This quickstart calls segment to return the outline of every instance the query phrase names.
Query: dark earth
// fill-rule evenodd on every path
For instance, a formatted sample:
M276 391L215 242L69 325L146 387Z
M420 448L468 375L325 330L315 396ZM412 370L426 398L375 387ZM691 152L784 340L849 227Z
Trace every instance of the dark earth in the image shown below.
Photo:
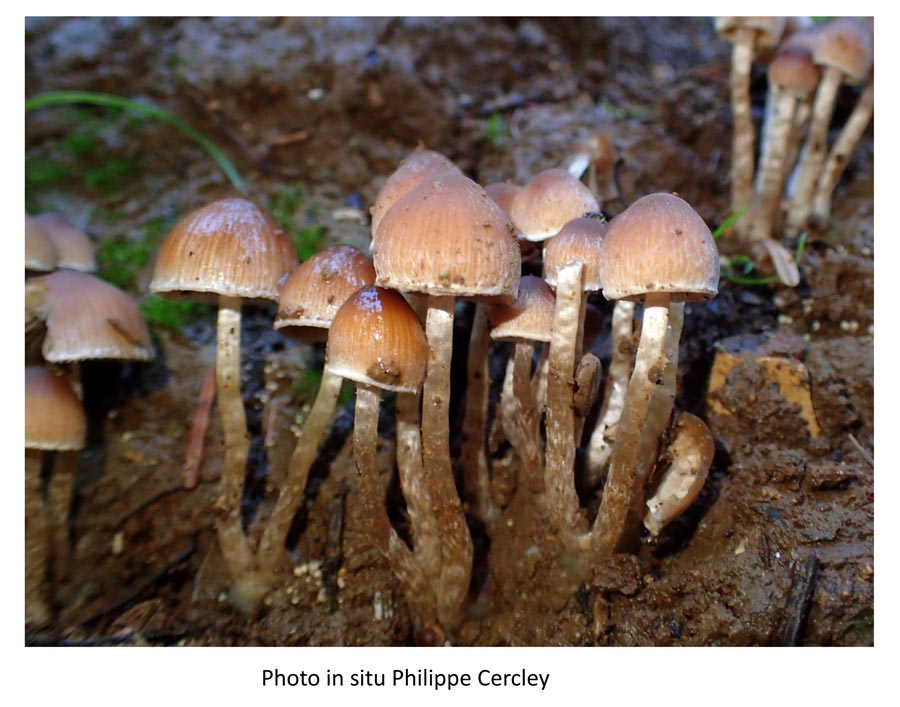
M620 199L603 205L610 217L651 191L677 191L715 228L728 216L728 167L730 159L729 45L715 36L710 19L501 19L53 19L26 20L26 95L53 90L99 91L150 101L189 122L226 152L246 179L249 197L267 208L313 251L336 242L368 247L368 208L388 175L418 144L443 152L480 184L506 180L522 183L541 170L558 165L593 131L607 131L618 149ZM699 500L656 541L595 567L589 582L574 580L547 526L525 494L514 495L493 538L473 523L476 563L469 615L455 642L483 646L874 644L874 324L873 143L871 127L836 191L832 223L809 232L797 289L722 281L717 299L686 307L676 406L704 418L715 435L717 456ZM353 406L347 397L317 464L291 536L293 568L252 617L229 606L228 578L216 544L212 510L221 462L221 429L214 409L197 488L182 489L181 468L200 385L215 357L214 314L196 309L176 325L150 320L158 355L152 364L93 363L83 367L90 445L79 457L72 526L74 568L56 587L57 619L47 629L26 632L26 645L409 645L416 642L397 582L368 542L358 509L350 436ZM27 208L62 212L96 239L102 264L138 301L146 301L156 247L174 221L206 202L236 193L221 171L198 145L165 123L94 107L72 106L38 109L26 115ZM284 338L271 330L273 308L245 309L243 390L253 440L244 509L250 535L270 510L294 440L293 427L313 398L324 350ZM755 118L762 119L766 86L764 67L755 68L753 86ZM845 87L832 128L840 128L857 95ZM389 496L394 521L403 532L402 499L395 483ZM726 234L718 243L723 256L741 255L741 246ZM384 460L393 452L389 415L384 412ZM490 369L500 379L506 351L499 351ZM608 365L609 335L594 350ZM458 317L462 342L471 310ZM461 389L454 391L453 411L460 412ZM466 366L463 344L454 361Z

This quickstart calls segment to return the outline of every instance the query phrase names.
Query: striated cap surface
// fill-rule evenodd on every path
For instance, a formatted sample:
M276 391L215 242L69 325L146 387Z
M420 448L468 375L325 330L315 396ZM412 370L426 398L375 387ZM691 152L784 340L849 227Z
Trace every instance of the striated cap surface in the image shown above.
M565 170L557 168L542 171L518 192L512 202L510 213L512 221L523 239L534 241L541 241L554 236L571 220L583 216L587 213L599 211L600 205L587 187Z
M251 202L240 198L228 198L211 203L190 214L179 222L167 236L158 255L150 287L153 292L171 294L199 293L198 299L213 299L215 295L277 301L280 281L297 266L296 252L290 239L264 211Z
M602 245L600 272L604 296L608 299L643 299L647 293L666 293L675 301L707 299L717 295L719 276L719 256L712 234L698 213L677 195L659 193L645 196L636 201L612 221Z
M353 247L338 244L311 257L294 270L282 286L278 300L278 311L274 325L275 329L301 329L309 328L328 329L340 307L349 296L364 286L375 283L375 270L370 258Z
M520 340L539 341L546 342L550 341L555 310L556 298L549 285L543 280L534 276L528 275L521 278L518 296L512 304L495 306L491 311L490 318L492 327L491 338L498 341Z
M460 174L445 174L420 185L400 199L382 220L373 256L378 285L395 289L445 296L514 298L518 287L521 263L520 251L513 228L502 211L475 182Z
M375 386L383 389L404 392L415 392L424 381L428 349L422 325L410 306L399 292L374 286L366 286L350 296L337 312L329 332L326 353L326 369L333 374L361 383Z
M544 278L552 287L556 287L558 268L576 260L583 261L583 291L595 292L600 290L602 285L600 274L601 245L610 225L601 219L591 218L579 218L568 222L557 235L546 242L544 249Z

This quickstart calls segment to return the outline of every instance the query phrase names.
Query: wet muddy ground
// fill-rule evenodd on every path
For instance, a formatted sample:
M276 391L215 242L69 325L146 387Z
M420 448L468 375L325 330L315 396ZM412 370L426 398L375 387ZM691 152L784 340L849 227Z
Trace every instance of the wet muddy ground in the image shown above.
M526 180L541 169L558 165L589 132L600 129L612 135L622 160L618 173L621 198L604 206L611 216L647 192L678 191L714 228L728 215L729 113L729 47L714 36L710 20L242 19L106 19L33 19L26 22L26 93L66 89L100 91L150 100L188 120L231 155L248 182L249 197L277 212L314 247L368 244L367 209L389 173L418 143L443 152L479 183ZM577 582L528 494L516 494L491 538L475 523L476 567L469 616L457 639L463 645L870 645L874 642L873 469L874 309L873 144L870 130L837 190L832 224L810 233L797 289L723 282L716 300L686 307L677 406L706 419L717 440L714 465L700 500L655 543L596 567L589 582ZM216 352L212 314L200 311L177 328L153 324L158 360L146 365L93 364L83 367L86 401L91 418L90 446L79 458L72 538L76 562L57 590L58 619L46 630L26 634L28 643L190 645L407 645L414 641L399 588L360 524L351 449L352 403L345 403L317 464L291 536L293 566L254 617L242 615L227 603L228 578L215 541L212 509L221 462L221 430L214 414L197 489L181 489L181 465L197 394ZM84 108L39 110L27 115L27 171L29 208L64 212L102 244L125 244L133 274L124 284L138 300L146 297L156 244L175 220L206 201L233 193L220 170L195 144L161 123ZM253 443L245 503L250 534L269 511L294 440L293 428L311 403L323 351L272 332L272 308L245 312L243 387ZM761 69L754 80L754 107L763 110L765 79ZM601 337L594 349L607 364L610 340ZM388 416L384 418L383 458L391 453ZM727 256L740 251L726 235L718 245ZM502 351L492 363L494 378L502 376ZM852 90L841 97L844 116L854 100ZM471 312L460 310L461 330Z

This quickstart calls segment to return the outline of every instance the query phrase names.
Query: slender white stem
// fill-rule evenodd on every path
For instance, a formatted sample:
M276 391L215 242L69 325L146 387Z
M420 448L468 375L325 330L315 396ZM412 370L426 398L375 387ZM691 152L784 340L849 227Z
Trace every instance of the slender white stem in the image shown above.
M664 381L666 359L665 350L668 325L669 299L666 294L650 294L645 298L641 337L617 433L607 481L603 491L601 504L592 533L592 546L599 555L609 555L633 545L638 538L640 518L635 528L631 514L631 508L642 507L646 492L646 476L642 476L639 458L648 416L657 386Z
M732 53L731 78L731 102L733 125L732 160L731 169L731 212L737 212L751 203L753 190L755 132L751 115L750 80L755 32L748 28L738 28L736 32Z
M785 171L784 162L792 126L797 98L787 90L780 90L775 101L771 121L767 131L766 148L762 156L759 172L756 201L756 207L753 211L750 238L754 241L762 241L772 238L775 220L777 216Z
M259 552L260 567L267 578L271 579L285 560L285 543L293 519L301 503L311 467L323 442L341 390L343 378L326 369L323 373L318 392L296 444L272 514L267 523L260 541Z
M830 220L832 195L843 172L857 144L865 133L871 120L874 109L874 82L871 78L860 96L854 109L841 131L827 158L825 165L817 184L812 206L812 216L823 224Z
M537 493L543 490L543 469L544 465L539 426L540 416L531 386L531 367L534 354L534 343L526 341L517 341L508 368L501 399L501 410L506 413L502 419L503 429L519 461L519 473L521 478L532 492Z
M612 318L612 348L610 364L602 406L588 445L586 479L588 486L593 487L598 485L605 475L613 447L617 427L623 408L634 356L632 348L633 322L635 303L630 301L618 300L614 306Z

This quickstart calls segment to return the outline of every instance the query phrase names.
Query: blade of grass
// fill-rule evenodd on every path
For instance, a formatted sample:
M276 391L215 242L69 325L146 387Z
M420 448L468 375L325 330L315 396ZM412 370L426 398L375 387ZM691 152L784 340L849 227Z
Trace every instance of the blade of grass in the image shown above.
M89 104L117 108L158 119L171 125L196 142L215 161L238 192L246 193L245 183L237 169L220 148L192 126L180 118L152 104L115 95L95 92L73 91L59 91L34 95L25 101L25 112L49 106L76 104Z
M747 211L750 207L745 207L733 213L726 217L714 232L712 237L717 240L729 230Z

